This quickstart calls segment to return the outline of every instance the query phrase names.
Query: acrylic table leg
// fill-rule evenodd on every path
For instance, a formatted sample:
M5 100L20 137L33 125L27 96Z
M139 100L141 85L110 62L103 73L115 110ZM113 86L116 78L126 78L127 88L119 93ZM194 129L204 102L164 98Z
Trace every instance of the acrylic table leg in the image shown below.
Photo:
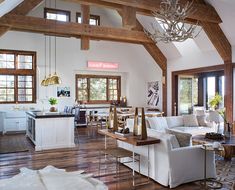
M133 178L133 186L135 186L135 168L134 170L135 164L135 154L134 147L133 145L133 150L132 155L133 153L132 157L133 161L132 159L133 164L132 168L133 166L133 172L132 170L133 174L132 172Z
M149 179L149 168L150 164L149 153L149 144L148 147L148 181Z

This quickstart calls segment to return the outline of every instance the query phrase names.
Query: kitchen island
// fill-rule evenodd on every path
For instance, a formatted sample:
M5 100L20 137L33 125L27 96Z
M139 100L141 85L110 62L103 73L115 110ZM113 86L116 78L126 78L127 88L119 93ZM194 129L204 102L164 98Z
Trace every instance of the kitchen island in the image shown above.
M35 146L35 151L39 151L51 149L64 148L70 148L75 146L74 139L74 116L73 114L61 113L41 112L31 111L30 112L26 112L27 116L27 127L26 134L34 144Z

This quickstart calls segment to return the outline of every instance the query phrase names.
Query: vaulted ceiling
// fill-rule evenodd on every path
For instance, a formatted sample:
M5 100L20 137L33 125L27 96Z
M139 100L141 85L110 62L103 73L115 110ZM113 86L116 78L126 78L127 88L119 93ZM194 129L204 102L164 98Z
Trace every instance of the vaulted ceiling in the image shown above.
M203 30L196 39L192 40L188 40L183 43L168 43L170 44L159 43L158 45L162 51L168 59L174 59L194 52L203 51L201 52L214 51L215 48ZM235 25L232 24L235 17L235 10L234 12L235 5L235 1L227 0L223 0L219 1L215 0L206 0L206 2L210 4L214 7L221 18L223 22L220 25L222 29L229 41L231 45L235 45ZM0 5L0 17L4 15L13 9L24 0L4 0ZM153 17L140 15L137 15L137 18L144 27L148 29L151 23L157 21ZM103 9L109 17L113 19L114 24L117 23L122 23L120 15L118 15L116 11L111 11L108 9Z
M0 1L1 2L0 7L0 17L11 11L13 9L24 0L5 0L2 2Z

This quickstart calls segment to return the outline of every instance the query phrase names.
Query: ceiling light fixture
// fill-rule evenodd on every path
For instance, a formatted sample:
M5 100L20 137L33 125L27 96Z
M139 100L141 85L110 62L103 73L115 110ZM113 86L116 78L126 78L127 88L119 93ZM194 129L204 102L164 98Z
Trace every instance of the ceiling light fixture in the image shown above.
M57 38L56 35L54 40L55 44L54 48L55 54L55 72L53 76L51 78L51 83L52 85L56 85L61 84L61 80L59 76L58 76L56 72L57 68L56 65L57 67L57 50L56 52L57 48ZM55 36L56 34L56 26L57 20L57 16L56 14L55 25ZM55 10L57 7L57 0L55 0Z
M187 24L185 20L185 19L196 11L193 7L193 1L189 2L189 1L184 5L180 4L178 0L162 0L160 4L160 10L155 11L154 10L153 15L156 19L160 25L161 26L160 30L159 27L155 25L157 24L151 24L153 32L151 32L145 29L146 34L156 43L161 41L166 43L173 42L182 42L190 38L192 39L196 37L197 37L201 30L196 30L198 25L198 23L195 24L197 25Z

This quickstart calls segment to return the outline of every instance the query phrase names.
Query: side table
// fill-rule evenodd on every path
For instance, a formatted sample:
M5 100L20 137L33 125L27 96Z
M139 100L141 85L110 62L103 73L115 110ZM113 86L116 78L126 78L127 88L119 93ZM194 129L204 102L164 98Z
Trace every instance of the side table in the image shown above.
M205 154L204 159L205 157L204 162L204 179L202 183L204 187L204 189L221 189L223 185L222 183L217 180L213 179L211 179L207 178L207 152L210 151L216 152L220 152L224 151L224 150L223 146L216 148L213 147L212 144L203 144L202 147L203 151L204 149Z

